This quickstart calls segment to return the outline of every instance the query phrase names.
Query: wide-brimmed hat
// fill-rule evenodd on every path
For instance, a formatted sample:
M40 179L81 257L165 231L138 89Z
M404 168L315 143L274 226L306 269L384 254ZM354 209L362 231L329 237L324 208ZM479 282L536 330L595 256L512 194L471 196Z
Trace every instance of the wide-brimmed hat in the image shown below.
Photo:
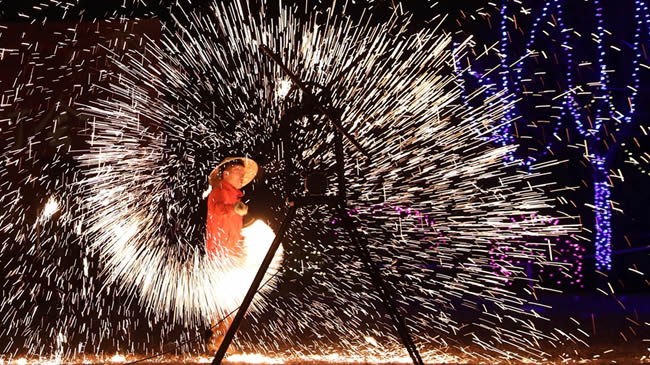
M218 178L219 171L222 166L226 164L235 160L240 160L243 162L245 171L244 173L243 182L242 186L249 184L255 177L258 171L258 164L253 160L249 158L245 157L227 157L210 173L209 180L211 182L216 178Z

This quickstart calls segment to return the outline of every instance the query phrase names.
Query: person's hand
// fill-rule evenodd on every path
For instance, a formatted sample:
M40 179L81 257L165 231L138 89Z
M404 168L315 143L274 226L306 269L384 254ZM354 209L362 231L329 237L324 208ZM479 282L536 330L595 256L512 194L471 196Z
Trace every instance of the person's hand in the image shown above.
M239 202L235 203L234 208L235 213L241 216L243 216L247 214L248 212L248 206L242 202L241 201L237 201Z

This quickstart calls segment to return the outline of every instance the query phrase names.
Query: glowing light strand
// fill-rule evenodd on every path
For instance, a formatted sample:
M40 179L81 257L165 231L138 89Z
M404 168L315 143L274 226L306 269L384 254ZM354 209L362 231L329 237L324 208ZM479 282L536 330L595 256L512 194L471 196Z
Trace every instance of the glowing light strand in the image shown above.
M507 95L500 100L504 105L506 109L500 126L496 132L496 142L503 146L514 144L514 138L510 133L513 117L513 106L509 105L512 100L510 93L510 84L509 80L510 74L510 68L508 64L508 48L509 40L507 24L508 18L507 12L508 10L508 0L503 0L501 4L500 13L500 50L501 88ZM514 154L510 153L505 156L506 161L511 162L515 160Z

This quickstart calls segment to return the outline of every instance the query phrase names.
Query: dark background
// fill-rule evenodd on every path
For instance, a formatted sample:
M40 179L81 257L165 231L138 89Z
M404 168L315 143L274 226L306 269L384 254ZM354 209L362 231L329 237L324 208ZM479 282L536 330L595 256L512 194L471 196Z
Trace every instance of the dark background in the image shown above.
M36 176L45 174L58 179L63 184L74 179L75 161L59 151L74 151L86 148L87 121L69 109L63 115L56 102L66 104L69 95L77 95L76 85L88 83L88 76L101 83L101 75L97 74L98 65L88 64L55 70L41 75L45 81L53 80L49 88L57 91L55 95L42 95L36 91L19 103L0 108L1 137L0 150L3 154L28 146L30 139L42 142L35 145L32 156L21 161L22 166L3 166L0 183L25 184L27 191L20 205L26 209L25 221L33 221L47 199L47 186L26 183L25 170ZM612 199L623 212L614 212L612 223L613 268L611 272L601 274L594 271L593 247L587 242L581 242L587 251L583 260L584 287L564 281L556 286L567 293L589 297L606 282L613 283L619 300L647 295L650 281L628 269L633 268L645 273L650 272L650 208L650 177L624 161L628 158L619 145L622 140L631 145L633 136L642 144L635 152L650 151L650 138L640 134L637 130L620 134L618 144L613 142L610 169L620 171L625 180L612 178ZM84 1L67 12L51 5L34 9L34 3L18 1L0 1L1 39L3 48L22 48L21 41L52 48L53 31L64 33L71 25L80 22L81 35L74 49L61 49L60 58L47 60L53 65L70 64L67 60L78 50L89 48L100 40L109 40L116 37L129 41L129 34L146 34L155 39L160 37L160 19L166 20L168 7L164 2L123 7L124 1ZM580 137L569 119L560 121L562 130L567 129L571 143L553 143L553 158L569 160L555 167L549 179L557 182L558 186L576 188L556 193L569 203L559 203L564 211L578 216L587 230L582 235L592 239L594 213L586 204L593 204L593 169L582 153ZM498 8L475 2L443 1L433 9L419 1L403 2L404 9L413 12L412 30L434 26L436 13L449 12L442 27L460 41L468 35L473 35L479 44L492 44L500 39L498 28L500 19ZM608 52L608 68L616 70L609 81L617 105L625 104L632 54L630 47L633 34L632 1L606 5L607 28L614 34L607 41L621 48L622 52ZM530 121L546 120L549 116L535 108L544 98L523 98L516 108L523 118L516 122L520 133L518 156L524 158L533 156L542 161L551 157L539 154L552 136L553 125L530 127ZM559 56L552 62L538 62L534 59L525 63L525 75L541 70L546 71L541 89L553 84L559 90L563 90L565 79L564 64L557 40L560 33L549 31L550 37L541 38L536 47ZM587 35L594 25L586 19L584 7L565 7L566 22L585 35L584 43L575 47L574 62L595 59L595 48ZM25 80L30 69L29 64L16 57L8 57L0 63L0 90L8 90L15 79ZM517 14L519 30L510 26L509 60L517 59L526 52L523 45L533 16ZM644 82L637 99L638 109L633 122L650 127L648 70L641 70ZM360 16L365 9L372 9L378 22L395 10L391 1L376 1L371 3L359 2L347 8L351 16ZM92 33L94 20L122 16L141 20L125 31L100 20L102 32ZM587 300L583 312L620 311L615 301ZM61 258L61 270L80 263L66 261L84 256L81 251L66 251L49 252L50 257ZM21 274L22 280L38 282L45 288L52 284L43 281L39 273L41 266L37 263ZM62 303L51 303L45 289L38 306L45 318L59 308ZM15 280L16 270L20 271L18 260L8 262L0 271L7 281ZM498 63L498 58L492 55L475 62L473 67L478 71L488 69ZM102 309L71 306L65 311L77 311L81 317L90 318ZM587 68L579 75L576 84L592 81L598 75L595 68ZM17 123L19 116L31 118L31 124L15 129L4 127L10 121ZM117 309L115 323L137 319L137 315ZM270 194L259 183L247 193L252 197ZM252 203L251 212L266 217L272 213ZM72 227L42 227L60 231L62 240ZM560 300L557 311L568 311L573 304ZM139 333L127 334L125 330L121 338L105 340L114 344ZM325 9L330 5L325 2L314 2L313 9ZM633 303L636 309L645 312L642 298ZM538 2L530 2L533 14L539 11ZM12 336L12 329L6 329L0 336ZM53 286L48 290L60 290L67 285ZM146 323L140 323L141 334L146 332ZM467 79L467 88L473 88L473 80ZM15 238L0 236L2 243ZM554 280L540 273L534 273L548 280ZM115 303L101 303L105 305L120 307ZM3 196L5 205L12 198ZM20 309L11 313L19 318ZM517 11L520 5L509 2ZM81 17L77 15L80 9L85 9ZM52 77L52 72L59 72L59 77ZM648 63L647 53L641 62ZM38 25L47 19L47 26ZM55 120L58 124L56 130L52 125ZM92 57L98 63L102 57ZM60 326L75 325L61 322ZM644 38L646 48L650 42ZM159 329L166 325L157 323Z

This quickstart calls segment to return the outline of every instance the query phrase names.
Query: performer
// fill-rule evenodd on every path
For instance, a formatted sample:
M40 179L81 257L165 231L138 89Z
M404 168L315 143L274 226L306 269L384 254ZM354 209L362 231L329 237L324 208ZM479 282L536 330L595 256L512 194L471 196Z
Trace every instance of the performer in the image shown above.
M247 214L249 208L241 200L243 194L240 189L252 181L257 174L258 166L254 160L243 157L227 157L210 173L209 180L212 190L208 197L208 203L206 229L206 250L209 259L220 260L219 265L226 267L240 267L246 259L246 251L242 238L243 216ZM220 317L212 321L212 338L210 342L210 348L215 351L221 343L226 332L232 321L232 317L227 317L218 326L215 322L222 319ZM224 296L230 293L219 293Z

